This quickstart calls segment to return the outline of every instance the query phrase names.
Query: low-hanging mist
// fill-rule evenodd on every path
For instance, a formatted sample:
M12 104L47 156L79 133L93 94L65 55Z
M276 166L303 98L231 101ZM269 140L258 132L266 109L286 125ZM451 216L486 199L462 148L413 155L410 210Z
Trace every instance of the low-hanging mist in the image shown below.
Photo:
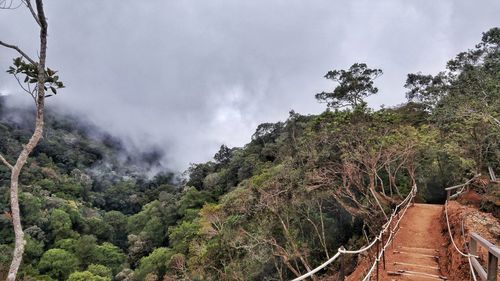
M461 1L421 1L417 3L402 3L398 1L362 1L338 3L327 1L304 2L298 1L205 2L177 1L120 2L116 1L86 1L76 4L70 1L54 0L46 9L50 17L49 38L49 65L58 70L67 87L56 97L49 99L49 105L83 116L103 130L120 137L127 145L142 151L152 146L161 149L163 166L180 171L185 169L190 162L204 161L212 157L220 145L243 146L259 123L286 119L289 109L305 114L319 112L324 108L313 99L313 94L334 87L322 77L327 70L343 68L355 62L365 62L384 71L384 75L376 81L382 93L369 99L371 106L399 104L404 100L403 82L406 74L415 72L436 73L453 54L470 46L478 39L476 35L498 23L499 1L487 1L482 5ZM2 39L19 45L36 55L35 30L25 8L0 14L0 25L11 27L2 31ZM29 102L29 98L22 96L16 83L8 75L0 75L0 94L12 94ZM4 50L0 54L0 65L7 65L15 54Z

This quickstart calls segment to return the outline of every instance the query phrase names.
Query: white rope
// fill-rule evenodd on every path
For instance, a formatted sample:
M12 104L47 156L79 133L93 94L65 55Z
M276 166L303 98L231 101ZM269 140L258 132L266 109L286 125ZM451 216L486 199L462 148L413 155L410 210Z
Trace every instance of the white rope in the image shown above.
M379 251L378 255L370 268L370 269L363 280L364 281L365 281L369 280L376 266L386 249L392 242L394 240L395 236L399 230L399 228L398 227L403 217L410 205L411 204L407 204L403 210L402 214L396 223L393 229L391 229L390 236L389 236L387 241L380 252ZM416 191L412 196L412 198L416 195Z
M473 266L471 260L471 256L468 256L468 261L471 273L474 281L478 281L477 280Z
M471 257L479 258L477 257L479 256L472 255L469 253L466 254L461 251L457 246L454 241L449 222L447 206L448 206L448 200L446 200L445 205L445 212L447 224L448 232L453 245L456 250L463 256L467 257L470 269L470 271L474 281L478 281L471 261ZM461 190L453 196L457 197L464 191L466 186L476 178L482 175L478 174L473 177L473 178L469 180L465 183L455 187L458 187L462 186ZM464 236L463 221L462 222L462 236Z
M450 226L449 222L448 213L447 209L448 201L446 201L445 206L445 212L447 224L448 232L452 243L454 247L462 256L466 257L470 257L472 256L477 258L477 256L472 255L463 253L458 247L455 243L452 235Z
M474 281L478 281L477 280L473 266L471 261L471 257L469 255L468 260L468 261L472 278ZM462 238L465 239L464 221L464 219L462 219L461 224L461 230ZM465 248L470 255L470 249L468 245L466 243Z
M471 261L471 257L475 257L478 258L478 257L469 253L467 254L463 253L457 246L454 241L451 231L451 230L449 222L447 206L448 206L448 199L445 204L445 213L447 224L448 232L453 245L456 250L463 256L467 257L471 273L474 281L478 281L477 280L473 266Z
M339 253L340 252L344 254L358 254L366 251L370 249L377 241L381 240L381 236L387 231L396 215L399 208L401 206L408 201L408 200L413 198L416 193L416 186L414 186L414 187L407 197L399 204L396 206L388 221L382 226L382 229L377 237L367 246L358 250L351 250L339 249ZM399 221L401 220L402 216L400 216Z
M327 266L338 258L342 254L358 254L364 252L368 250L375 245L376 242L381 241L383 235L389 228L394 218L397 214L400 207L406 204L402 212L393 228L391 229L390 234L387 241L383 247L376 257L375 261L367 274L363 280L364 281L368 280L375 267L377 263L380 259L388 246L392 241L398 231L398 227L401 221L410 205L406 203L410 202L416 195L417 191L417 187L415 184L412 189L405 199L395 207L388 221L382 226L382 230L380 231L378 236L368 245L360 249L356 250L347 250L342 247L338 249L338 252L331 258L322 264L311 271L292 280L293 281L298 281L303 280L313 275Z
M380 236L377 236L369 245L365 247L358 250L348 250L338 248L340 249L337 251L343 254L358 254L366 251L370 249L376 242L380 240Z
M296 281L303 280L313 275L331 263L337 259L341 254L341 252L337 252L334 256L324 263L313 270L299 277L292 280L292 281Z

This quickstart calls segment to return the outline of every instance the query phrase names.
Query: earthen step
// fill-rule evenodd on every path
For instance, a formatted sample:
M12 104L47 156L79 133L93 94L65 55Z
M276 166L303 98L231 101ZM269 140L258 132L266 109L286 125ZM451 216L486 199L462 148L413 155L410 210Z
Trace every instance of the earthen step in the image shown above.
M402 251L394 250L393 253L394 254L410 256L414 257L432 259L437 259L440 257L436 254L438 253L433 254L429 254L419 253L414 252Z
M403 276L411 278L417 278L413 280L416 280L426 279L433 280L448 280L448 278L444 276L435 274L431 274L423 272L417 271L401 270L397 270L399 271L387 271L388 276ZM411 280L413 279L404 279L407 280Z
M436 265L423 264L419 263L399 262L394 262L392 266L391 267L395 269L395 271L401 270L412 271L418 271L420 272L438 275L442 274L441 273L440 268Z
M429 248L416 247L406 246L398 246L397 248L401 251L411 252L416 253L427 254L431 255L435 255L439 254L439 251L437 249Z
M405 263L410 264L415 264L423 266L436 267L438 266L438 259L436 256L424 254L411 253L407 252L399 251L394 251L391 260L391 267L393 262Z

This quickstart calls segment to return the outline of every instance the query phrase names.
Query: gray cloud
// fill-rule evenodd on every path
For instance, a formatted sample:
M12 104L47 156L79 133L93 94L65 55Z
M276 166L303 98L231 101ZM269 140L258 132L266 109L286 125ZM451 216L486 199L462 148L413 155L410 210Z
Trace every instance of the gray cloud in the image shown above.
M321 112L325 107L314 100L314 93L331 88L331 84L321 77L330 69L347 67L356 62L367 62L370 66L382 68L385 73L377 82L381 92L369 100L373 107L398 104L404 101L404 82L406 73L420 71L434 73L444 68L445 62L459 51L472 47L480 38L481 32L499 24L500 2L493 0L478 2L448 0L444 1L321 1L263 1L167 1L161 0L139 1L82 1L52 0L45 3L50 26L49 51L49 64L59 70L68 87L57 97L51 98L50 103L85 116L100 127L123 138L136 147L154 145L166 148L165 166L179 170L186 168L189 162L205 161L211 157L222 143L232 146L241 146L248 141L256 126L261 122L284 120L291 108L303 114ZM7 42L14 42L36 55L36 29L25 9L13 11L0 11L0 37ZM7 75L0 75L0 92L19 92L15 84ZM0 66L6 67L14 53L0 50Z

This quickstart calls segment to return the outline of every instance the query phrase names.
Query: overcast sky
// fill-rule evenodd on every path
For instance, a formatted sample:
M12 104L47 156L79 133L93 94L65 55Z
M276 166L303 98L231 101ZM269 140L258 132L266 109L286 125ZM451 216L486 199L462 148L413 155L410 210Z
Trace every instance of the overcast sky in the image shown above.
M241 146L248 142L257 125L263 122L274 122L285 119L291 109L303 114L321 113L326 106L315 101L314 94L334 87L323 76L328 70L346 68L355 62L366 62L370 67L383 69L384 73L376 82L380 89L379 94L368 99L374 109L382 105L395 105L405 101L403 84L407 73L416 72L435 73L443 69L446 61L459 52L473 47L481 38L481 33L494 26L500 26L500 0L472 1L466 0L372 1L334 1L262 0L240 1L198 0L153 0L141 1L119 0L87 0L81 1L51 0L44 3L49 23L49 42L48 65L58 70L67 87L58 96L49 99L50 106L60 106L82 115L109 132L140 148L155 144L166 151L165 166L175 170L184 170L189 163L209 160L223 142L229 146ZM0 40L19 45L35 57L37 52L37 29L27 10L21 8L14 11L0 10ZM21 95L12 77L0 73L0 93L9 93L29 102L29 97ZM0 51L0 69L6 69L15 53L4 49Z

